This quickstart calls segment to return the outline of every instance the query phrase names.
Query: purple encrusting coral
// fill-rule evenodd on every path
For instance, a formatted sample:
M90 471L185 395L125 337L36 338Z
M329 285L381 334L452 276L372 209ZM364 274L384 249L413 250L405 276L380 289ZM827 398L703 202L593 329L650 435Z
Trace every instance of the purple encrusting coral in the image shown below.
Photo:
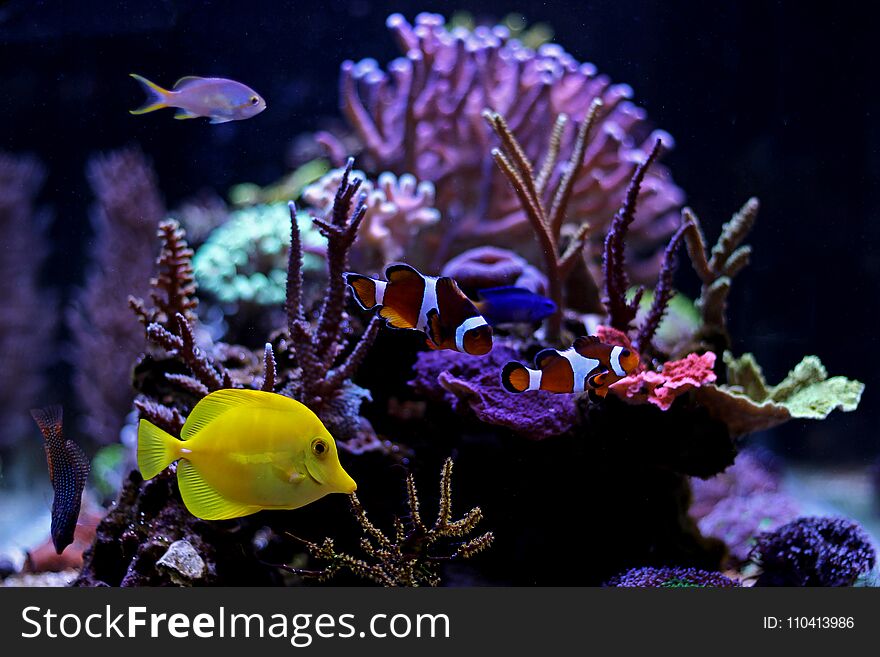
M0 362L3 368L3 376L0 381L0 445L12 444L32 432L27 409L38 404L45 384L44 369L51 351L46 347L55 329L55 301L39 288L38 279L48 251L44 237L45 217L35 210L34 201L44 179L43 170L36 160L28 157L18 157L0 152L0 233L3 243L0 253L0 278L4 286L3 303L0 307Z
M651 567L641 567L632 569L610 579L605 585L611 587L658 588L722 588L737 587L741 584L720 573L701 570L694 568L666 567L657 568Z
M393 60L384 72L373 59L342 63L341 107L365 146L365 152L377 169L413 174L420 180L430 180L436 185L436 206L448 221L437 256L438 262L466 248L488 242L521 248L532 243L528 221L506 179L494 168L490 152L495 139L480 117L485 108L504 115L530 162L540 161L557 117L563 113L570 119L558 142L561 155L545 189L554 189L576 141L577 124L581 123L595 98L603 103L596 135L589 143L571 193L568 216L599 229L606 225L621 200L635 162L641 161L659 137L668 149L674 142L668 134L648 129L645 111L630 101L633 91L628 85L613 84L591 64L581 63L556 44L547 44L534 51L512 38L504 27L448 30L441 15L419 13L413 25L396 13L386 22L405 57ZM652 253L675 229L683 194L663 167L655 166L647 178L629 246L638 253ZM639 280L652 279L660 263L653 255L632 267Z
M457 412L470 410L483 422L508 428L525 437L538 440L566 433L575 425L578 415L575 395L564 395L539 391L525 395L512 395L504 390L500 382L499 372L505 363L517 357L516 351L497 344L487 356L477 357L457 352L433 351L419 353L414 368L417 377L410 382L416 391L435 401L444 401Z
M844 518L820 517L802 517L774 531L758 536L750 557L763 569L755 582L755 586L852 586L858 577L870 571L876 565L876 552L867 533L858 523Z
M83 428L92 440L104 443L117 441L126 416L131 411L134 394L131 383L133 365L146 346L142 327L131 320L128 304L129 295L146 296L154 263L158 224L165 216L165 209L151 164L138 149L126 149L93 159L88 166L88 176L96 197L96 206L91 216L95 233L91 270L87 275L85 286L67 316L74 337L73 360L76 366L74 387L79 397L80 409L85 415Z

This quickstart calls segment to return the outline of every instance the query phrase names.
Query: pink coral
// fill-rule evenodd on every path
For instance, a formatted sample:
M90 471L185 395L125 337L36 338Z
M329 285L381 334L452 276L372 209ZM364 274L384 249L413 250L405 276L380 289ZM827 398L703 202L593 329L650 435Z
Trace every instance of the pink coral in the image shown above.
M665 411L669 409L676 398L691 389L715 382L717 377L713 370L716 359L715 353L708 351L701 355L694 353L688 355L683 359L665 363L662 372L647 370L625 378L613 385L610 390L625 401L637 404L648 402Z

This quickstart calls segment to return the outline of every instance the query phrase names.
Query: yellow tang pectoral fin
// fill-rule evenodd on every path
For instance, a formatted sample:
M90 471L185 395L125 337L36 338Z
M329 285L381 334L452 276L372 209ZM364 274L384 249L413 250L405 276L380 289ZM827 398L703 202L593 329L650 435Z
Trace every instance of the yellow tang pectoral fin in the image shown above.
M207 520L219 520L235 518L250 515L261 510L261 506L244 504L226 499L205 481L192 463L184 459L178 464L178 482L182 498L188 510L196 517Z

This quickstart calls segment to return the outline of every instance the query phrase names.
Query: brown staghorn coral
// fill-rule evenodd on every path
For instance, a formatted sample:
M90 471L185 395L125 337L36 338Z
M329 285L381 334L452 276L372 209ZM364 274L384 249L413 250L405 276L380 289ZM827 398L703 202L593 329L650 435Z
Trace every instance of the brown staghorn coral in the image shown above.
M412 262L426 266L433 247L439 243L432 269L460 251L483 243L515 247L525 240L530 225L514 194L488 157L493 135L481 125L480 115L486 107L504 115L530 162L538 160L545 146L544 141L559 113L568 115L574 125L583 121L593 100L599 98L605 106L595 136L584 156L584 164L572 185L569 215L602 230L623 196L632 161L640 160L659 136L671 147L671 136L648 130L645 112L630 101L632 90L628 85L613 84L591 64L580 63L556 44L546 44L535 50L524 47L504 27L448 30L441 16L422 13L411 23L396 13L386 22L404 56L391 62L384 72L373 59L343 63L340 82L342 111L364 145L364 151L376 169L411 173L436 185L436 206L447 220L442 236L435 230L434 241L425 243L423 254L411 253ZM631 246L641 253L652 252L674 229L683 195L664 168L655 167L645 184L645 198L633 228L635 234ZM570 125L559 136L560 159L550 175L552 187L563 175L577 137ZM659 259L651 258L632 265L649 279L656 274Z
M741 244L754 225L760 205L757 198L750 198L743 206L723 227L717 242L709 253L699 220L690 208L685 208L681 214L686 229L685 236L689 257L702 283L701 293L696 305L701 317L701 326L689 350L708 349L721 353L730 347L730 338L726 325L726 303L732 279L750 262L751 246Z
M598 100L594 100L586 117L578 128L575 143L563 175L555 187L548 187L559 157L560 141L568 119L564 114L558 116L549 138L546 153L537 174L522 147L505 120L499 113L486 110L483 115L500 139L501 147L492 149L492 157L516 194L538 240L545 263L545 271L548 281L548 295L556 305L557 311L546 320L547 340L553 345L561 342L562 316L565 305L563 297L565 283L579 259L583 258L582 253L590 232L590 224L582 223L563 252L560 248L560 237L572 191L573 184L581 168L588 141L602 103ZM596 298L593 310L598 313L602 306Z
M88 176L97 200L92 216L95 238L92 254L93 263L84 287L67 315L74 338L73 359L76 369L74 384L84 416L84 429L94 441L116 442L125 417L130 411L134 394L130 384L132 365L145 346L143 331L124 310L130 294L141 295L147 292L155 254L154 237L165 210L150 163L138 149L126 149L95 158L88 165Z
M453 461L447 457L441 473L438 517L430 528L422 520L420 501L412 474L408 474L406 481L408 516L405 520L395 517L393 537L386 535L370 521L356 494L350 495L352 511L364 535L359 544L367 558L360 558L338 551L332 538L327 538L320 544L296 538L304 543L312 557L327 564L322 570L312 570L284 567L289 572L323 582L330 580L342 570L348 570L356 576L386 587L407 586L438 586L441 581L439 570L440 564L457 559L468 559L489 548L494 540L494 533L488 532L474 538L468 538L482 519L482 510L476 506L458 520L452 520L452 481Z
M0 278L4 286L3 306L0 310L0 361L3 365L4 374L0 382L0 445L10 445L29 435L28 408L36 405L45 386L44 371L50 351L47 347L55 328L55 300L40 289L38 278L48 253L43 235L47 218L36 211L34 201L44 179L43 170L35 159L0 153L0 234L4 243L0 253Z

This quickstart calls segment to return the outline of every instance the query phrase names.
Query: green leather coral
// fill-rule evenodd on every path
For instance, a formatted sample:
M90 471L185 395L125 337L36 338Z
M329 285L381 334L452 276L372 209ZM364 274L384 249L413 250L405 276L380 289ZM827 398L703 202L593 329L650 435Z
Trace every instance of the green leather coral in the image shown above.
M209 292L223 303L247 302L262 305L274 305L283 303L286 297L286 271L290 237L290 216L286 202L247 207L234 212L228 221L213 231L197 252L193 260L195 275L200 288ZM303 267L305 271L322 268L321 255L326 248L326 240L314 227L307 213L297 213L297 223L302 236L303 248Z
M768 385L761 369L751 353L736 359L730 352L725 352L723 358L727 368L727 384L706 386L696 391L700 401L708 407L712 415L728 424L732 435L739 435L776 426L792 418L807 419L825 419L833 410L852 411L857 408L864 388L863 383L840 376L829 377L826 369L817 356L806 356L777 386Z

